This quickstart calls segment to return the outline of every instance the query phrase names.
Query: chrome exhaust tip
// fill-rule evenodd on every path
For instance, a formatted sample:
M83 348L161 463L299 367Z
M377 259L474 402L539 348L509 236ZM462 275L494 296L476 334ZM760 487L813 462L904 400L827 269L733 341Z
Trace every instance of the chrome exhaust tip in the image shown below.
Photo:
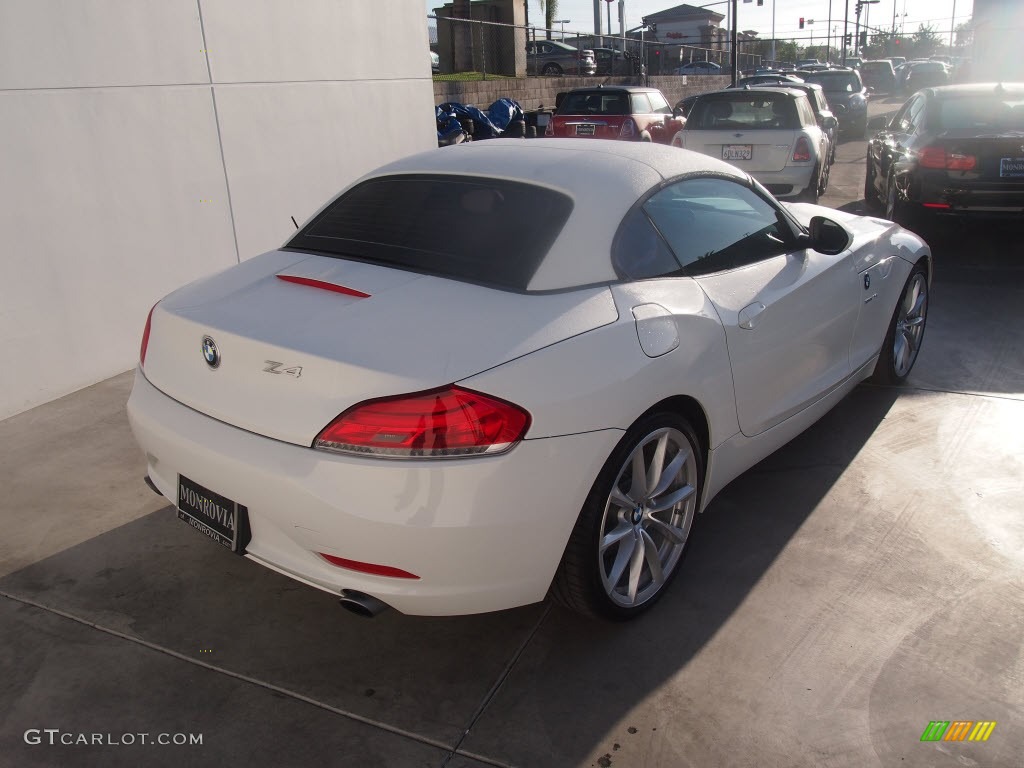
M349 612L364 618L373 618L390 608L386 603L369 595L353 590L344 589L339 600L340 605Z

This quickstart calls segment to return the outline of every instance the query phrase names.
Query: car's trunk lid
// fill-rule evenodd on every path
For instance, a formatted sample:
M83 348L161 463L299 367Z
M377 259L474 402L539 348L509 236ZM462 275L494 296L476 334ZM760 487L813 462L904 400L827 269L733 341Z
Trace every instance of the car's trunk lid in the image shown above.
M162 392L198 411L248 431L295 444L310 445L318 432L343 410L366 399L424 390L448 384L561 340L614 321L618 317L608 289L601 287L552 294L524 295L381 266L295 252L274 251L171 294L154 309L144 374ZM204 358L203 337L213 339L221 358L214 368ZM365 297L339 292L340 288L369 295Z
M681 132L683 147L729 162L748 172L771 172L783 170L792 155L795 141L794 131L770 129L750 130L688 130L684 128ZM749 148L750 158L744 160L745 148Z

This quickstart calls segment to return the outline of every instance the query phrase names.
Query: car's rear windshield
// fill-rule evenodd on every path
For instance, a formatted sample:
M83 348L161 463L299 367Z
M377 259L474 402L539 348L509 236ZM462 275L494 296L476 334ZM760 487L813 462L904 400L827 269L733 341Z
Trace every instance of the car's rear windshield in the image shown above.
M808 75L806 79L808 82L820 84L826 91L837 92L859 92L862 88L860 80L857 74L853 72L816 72Z
M567 195L536 185L497 179L441 175L398 175L370 179L356 186L328 206L288 242L286 247L524 292L571 213L573 203Z
M876 71L883 72L888 72L892 70L892 66L890 62L876 61L869 62L864 62L860 68L862 73L872 72Z
M698 99L688 116L685 128L689 130L714 130L799 129L801 125L796 105L792 96L782 93L737 92L727 98L719 97Z
M630 107L629 92L621 91L594 90L596 91L571 92L565 96L557 111L558 115L626 115L631 113Z
M997 135L1009 133L1024 136L1024 93L998 95L998 93L966 95L955 98L946 98L938 100L936 119L938 130L948 135L962 137Z

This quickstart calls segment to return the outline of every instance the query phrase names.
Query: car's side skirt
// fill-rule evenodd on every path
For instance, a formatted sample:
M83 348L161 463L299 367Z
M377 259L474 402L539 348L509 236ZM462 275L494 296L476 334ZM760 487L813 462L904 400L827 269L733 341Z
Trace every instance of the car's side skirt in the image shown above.
M732 480L800 434L827 413L859 383L870 376L876 365L879 355L875 355L825 396L773 427L753 437L749 437L738 432L709 453L705 491L702 500L702 510Z

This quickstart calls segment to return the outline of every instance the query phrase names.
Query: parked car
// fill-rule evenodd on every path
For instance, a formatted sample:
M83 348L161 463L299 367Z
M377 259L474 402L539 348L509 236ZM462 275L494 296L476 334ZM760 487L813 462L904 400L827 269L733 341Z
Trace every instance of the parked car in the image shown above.
M865 135L867 123L867 110L869 91L864 85L857 70L846 68L819 72L808 75L806 82L821 85L829 104L838 113L840 121L840 133L861 138Z
M911 227L926 224L928 216L959 217L1020 217L1024 212L1024 84L994 84L990 83L927 88L915 93L891 119L883 115L873 119L870 126L879 130L868 143L864 197L871 207L884 207L885 217Z
M629 76L639 73L640 65L639 59L628 52L610 48L593 48L596 64L596 74L600 76Z
M668 144L685 123L685 119L674 115L672 109L659 89L634 86L600 86L593 88L580 88L572 90L563 96L544 134L550 137L632 140Z
M673 141L674 146L694 150L730 163L747 172L778 197L796 197L803 201L816 203L828 186L831 148L826 134L818 125L806 93L797 89L764 88L738 90L728 89L701 95L691 107L686 124Z
M551 40L528 41L526 48L527 52L527 74L550 76L571 75L576 76L596 74L596 62L593 49L578 49L563 42Z
M721 65L710 61L691 61L679 67L675 70L674 74L679 75L719 75L725 72Z
M890 93L894 92L896 79L894 68L888 59L867 61L863 62L859 69L862 81L865 86L881 92Z
M800 82L787 84L784 87L800 90L806 93L818 126L825 132L829 145L829 165L834 164L836 155L836 147L838 143L840 122L838 117L832 110L824 94L823 87L817 84Z
M365 176L325 205L283 247L192 283L157 302L147 318L127 418L148 462L148 481L178 509L173 515L228 551L334 596L351 610L370 617L387 607L423 616L481 613L552 598L580 612L628 620L654 606L678 573L694 519L732 479L805 430L868 376L887 383L904 381L914 364L927 321L932 256L924 241L890 223L825 208L782 205L745 173L717 159L657 145L541 140L475 142L407 157ZM218 577L208 557L184 557L182 561Z
M921 89L946 85L950 83L949 69L942 61L925 61L915 63L906 76L903 85L903 89L905 93L911 94Z

